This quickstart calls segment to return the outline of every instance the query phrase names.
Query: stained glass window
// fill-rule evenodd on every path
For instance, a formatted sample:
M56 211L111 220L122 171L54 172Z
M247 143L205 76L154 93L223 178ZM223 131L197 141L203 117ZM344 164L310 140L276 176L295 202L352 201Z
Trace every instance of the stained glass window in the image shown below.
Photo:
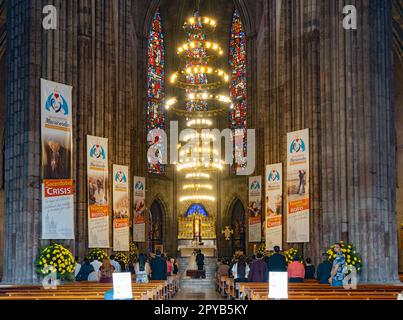
M247 74L246 63L246 35L238 12L236 9L232 18L229 52L229 62L231 75L230 88L230 94L231 98L234 102L229 114L229 127L234 130L235 134L243 134L244 138L239 143L235 143L235 158L238 163L242 163L241 167L246 166L247 145L246 140L247 99L247 82L246 78Z
M191 216L197 213L205 217L209 216L208 215L207 212L202 204L192 204L189 208L186 214L187 217Z
M148 39L148 51L147 55L148 59L147 80L147 133L154 129L161 129L165 130L166 119L164 107L165 89L165 62L164 39L161 18L159 11L157 11L153 19ZM156 158L162 158L160 154L166 152L161 143L161 137L157 134L151 134L147 140L148 149L152 146L156 147ZM151 173L161 174L165 172L165 167L162 163L153 164L148 161L148 171Z

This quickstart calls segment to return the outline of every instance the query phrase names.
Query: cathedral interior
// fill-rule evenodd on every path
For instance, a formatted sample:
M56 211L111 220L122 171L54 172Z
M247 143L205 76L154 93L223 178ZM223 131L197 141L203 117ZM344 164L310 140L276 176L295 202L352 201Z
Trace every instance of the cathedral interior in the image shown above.
M230 256L240 250L251 256L265 237L265 214L256 236L259 240L251 239L248 181L251 176L265 177L266 164L287 163L287 133L309 128L309 241L287 242L287 213L283 213L282 245L285 249L295 247L318 263L327 247L340 240L354 243L359 250L365 265L361 278L364 282L393 282L403 270L403 80L402 3L397 0L352 0L357 10L357 29L345 30L343 24L345 0L202 0L198 1L180 0L52 0L57 10L57 29L43 30L43 0L0 0L0 277L6 283L32 283L38 280L33 266L39 249L51 242L42 238L42 172L40 78L72 86L72 134L71 167L74 184L74 239L60 241L79 257L85 257L89 247L88 218L87 135L108 138L109 173L115 164L127 166L130 178L145 177L145 239L137 244L140 251L147 252L161 248L172 256L180 255L180 248L190 247L196 238L212 249L211 256ZM255 130L255 155L253 171L247 175L238 175L237 170L245 164L218 164L198 170L170 161L175 146L171 136L175 121L180 131L192 126L200 131L205 128ZM182 44L205 40L204 35L212 46L197 52L205 58L195 67L212 70L218 80L209 82L199 73L186 70L194 67ZM172 145L158 150L157 156L167 156L168 162L149 163L149 152L160 137L149 133L154 129L165 129ZM212 31L201 35L183 23L199 16L208 17ZM246 155L247 142L245 136L234 148L241 159ZM135 190L129 189L129 212L135 211ZM202 83L207 90L191 91L196 82ZM132 241L134 224L131 219L129 235ZM106 191L108 198L112 198L112 184ZM113 230L110 226L108 238L113 239ZM263 188L262 209L266 205ZM232 232L227 238L225 229Z

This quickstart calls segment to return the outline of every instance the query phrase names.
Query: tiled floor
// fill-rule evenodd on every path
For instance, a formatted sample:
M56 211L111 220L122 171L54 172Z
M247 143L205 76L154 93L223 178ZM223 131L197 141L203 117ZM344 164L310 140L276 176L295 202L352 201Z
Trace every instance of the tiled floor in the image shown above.
M215 291L214 287L202 288L194 288L184 287L186 288L181 288L175 297L174 300L221 300L223 299L219 296L221 295Z

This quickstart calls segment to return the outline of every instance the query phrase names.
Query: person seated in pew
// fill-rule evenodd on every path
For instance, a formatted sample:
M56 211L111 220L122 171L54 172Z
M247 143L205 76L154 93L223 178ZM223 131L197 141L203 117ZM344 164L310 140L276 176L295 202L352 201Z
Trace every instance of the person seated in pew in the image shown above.
M110 258L105 258L103 261L102 266L101 266L99 271L100 275L99 280L100 278L100 283L113 283L113 277L112 275L115 270L114 266L112 265L110 260L108 259Z
M76 256L75 259L75 277L77 276L80 271L81 267L81 265L78 260L78 256Z
M120 272L121 270L120 265L115 259L115 255L112 254L110 257L110 262L113 266L115 268L115 272Z
M90 275L88 280L91 281L99 281L99 271L102 264L99 260L98 262L98 257L97 259L96 255L91 263L92 267L93 265L94 270L94 274L92 274Z
M267 265L264 261L263 258L263 254L259 253L258 253L255 260L252 261L248 277L249 282L267 282L268 280L268 274Z
M85 257L84 262L81 267L79 272L76 277L76 281L88 281L88 279L89 275L93 272L95 272L93 265L91 265L88 258L86 258Z
M315 279L315 267L312 263L312 262L311 258L307 257L305 261L305 279Z
M305 273L305 269L304 265L300 262L300 258L298 254L297 253L294 257L294 261L288 265L288 273L289 283L299 283L304 282Z
M332 268L332 264L328 259L328 257L326 253L323 253L322 255L323 259L322 263L319 264L316 273L316 278L319 282L321 284L329 284L329 280L328 280L330 277Z

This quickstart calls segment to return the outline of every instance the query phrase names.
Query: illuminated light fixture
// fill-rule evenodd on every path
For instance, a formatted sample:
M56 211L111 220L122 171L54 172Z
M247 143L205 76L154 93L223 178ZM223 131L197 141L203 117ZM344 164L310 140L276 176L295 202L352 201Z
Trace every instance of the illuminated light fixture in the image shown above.
M189 19L189 23L191 24L194 24L195 22L195 17L194 19L193 17Z
M208 179L210 178L210 174L206 173L196 172L198 173L190 173L186 174L185 178L188 179L199 179L201 178Z
M195 48L195 43L193 42L191 42L190 45L191 48Z
M168 99L166 102L166 109L168 109L173 105L176 103L177 103L177 99L175 98L170 98L172 99Z
M210 20L210 18L206 17L204 21L204 23L208 24Z
M212 125L212 121L208 119L194 119L187 122L187 124L188 127L191 127L195 125L203 125L210 126Z
M190 93L188 96L188 99L193 100L195 99L195 97L194 93Z
M208 99L208 94L207 93L203 93L202 96L203 99Z
M210 24L211 26L215 26L216 24L215 20L210 20Z
M186 196L180 197L180 202L191 201L199 201L201 200L214 202L215 201L215 197L206 195L189 195L191 196Z
M213 189L212 185L206 184L188 184L183 186L183 190L194 189L202 189L213 190Z

